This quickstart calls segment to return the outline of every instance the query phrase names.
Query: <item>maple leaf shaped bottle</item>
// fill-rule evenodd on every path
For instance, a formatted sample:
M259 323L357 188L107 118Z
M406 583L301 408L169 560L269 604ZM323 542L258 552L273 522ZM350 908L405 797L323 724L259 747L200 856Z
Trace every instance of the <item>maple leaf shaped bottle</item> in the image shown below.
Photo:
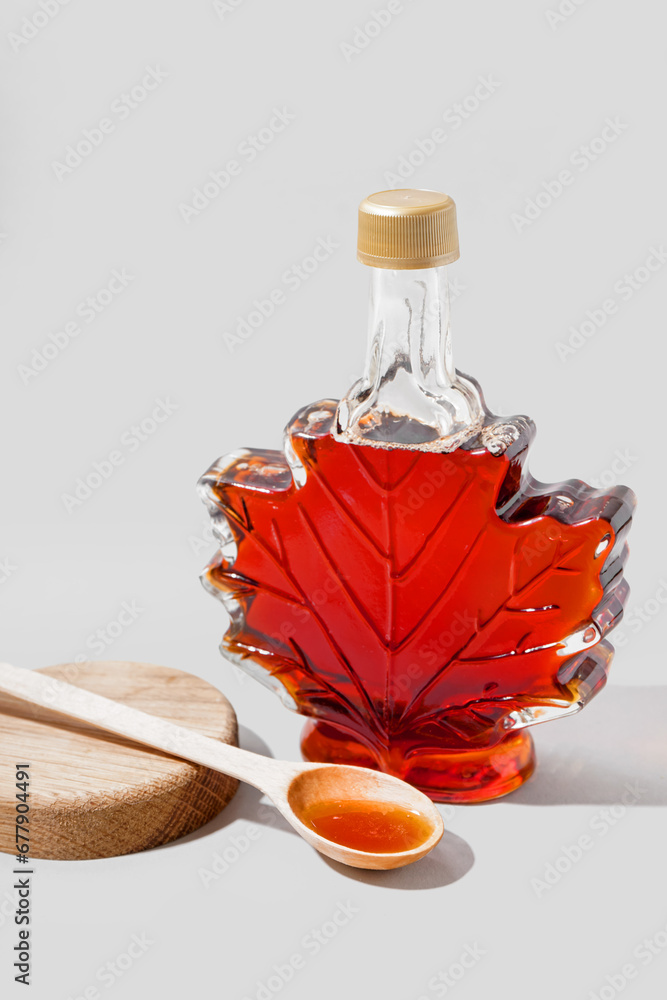
M594 490L577 479L549 486L532 479L524 464L535 427L527 417L497 418L486 409L478 383L454 370L450 343L447 265L459 257L455 207L450 197L432 191L394 190L371 195L360 206L358 258L372 270L367 370L342 401L327 399L299 410L286 428L284 451L243 450L218 460L199 482L221 548L203 574L204 586L220 599L232 619L221 646L224 655L277 692L287 706L307 716L301 751L309 760L349 763L381 769L411 782L438 801L479 801L503 795L520 785L534 769L534 749L528 726L576 713L604 686L613 651L605 636L619 620L628 591L622 575L634 497L629 489Z

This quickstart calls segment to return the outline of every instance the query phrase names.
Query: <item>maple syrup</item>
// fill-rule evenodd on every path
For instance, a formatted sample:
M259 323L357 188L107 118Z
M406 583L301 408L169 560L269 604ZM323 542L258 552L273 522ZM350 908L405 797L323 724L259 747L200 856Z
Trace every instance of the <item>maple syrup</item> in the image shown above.
M576 479L548 486L533 479L524 465L536 429L528 416L497 417L486 408L479 384L454 368L450 339L446 265L458 258L455 206L445 194L407 190L382 192L365 200L360 208L358 257L372 273L369 342L365 372L341 400L325 399L299 410L286 429L284 451L244 450L218 460L199 482L221 546L202 577L205 586L222 601L232 620L222 644L224 655L275 691L287 706L309 717L300 746L306 760L373 767L407 780L437 801L481 801L508 793L527 779L535 765L529 725L577 713L604 685L614 650L605 637L621 618L628 590L622 575L635 496L623 485L599 491Z
M332 801L318 802L306 809L300 817L305 824L317 834L337 844L351 849L373 853L396 853L413 850L424 844L433 831L432 824L418 811L404 809L393 804L365 800L361 801Z
M302 751L307 760L367 766L389 772L415 785L436 800L475 801L507 793L531 775L534 764L531 736L510 727L574 712L604 685L612 650L600 637L619 619L625 594L617 560L604 564L628 518L628 504L608 498L593 499L577 484L564 484L537 497L517 492L531 430L526 427L515 452L493 455L477 440L448 454L348 445L332 437L337 402L325 399L297 413L286 432L291 465L281 452L245 451L209 473L210 494L231 527L231 540L207 569L206 583L223 597L233 620L223 648L240 665L264 676L290 706L311 717L303 733Z

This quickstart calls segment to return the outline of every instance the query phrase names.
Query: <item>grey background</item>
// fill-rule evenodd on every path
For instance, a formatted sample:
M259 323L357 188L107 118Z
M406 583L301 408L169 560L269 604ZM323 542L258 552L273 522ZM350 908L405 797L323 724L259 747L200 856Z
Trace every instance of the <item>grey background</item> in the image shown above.
M665 750L662 640L665 566L662 402L665 266L625 300L613 287L667 240L664 191L664 12L653 3L587 0L556 22L557 2L405 0L388 25L358 53L342 48L384 3L243 0L235 5L118 0L91 4L71 0L24 44L11 39L38 4L6 0L2 15L2 314L3 483L0 526L2 657L30 668L85 656L152 661L196 672L226 691L237 709L247 746L287 758L297 755L300 723L263 687L239 675L216 652L226 616L198 584L197 574L214 549L194 484L215 457L240 445L279 447L284 422L306 401L342 394L362 368L368 271L355 261L356 206L363 195L392 185L386 178L437 127L448 136L401 185L445 189L457 201L462 255L451 271L461 290L452 308L456 363L479 379L494 410L530 413L539 427L530 467L537 478L629 483L641 497L628 572L633 591L609 688L581 717L537 729L541 768L528 786L499 804L442 809L450 832L431 858L399 874L358 875L322 860L276 821L248 787L200 836L143 855L82 864L37 863L34 900L34 1000L79 997L95 985L102 997L256 997L275 969L300 952L306 963L278 993L291 1000L348 993L397 1000L512 992L516 996L655 998L667 977L667 954L643 960L634 951L665 928ZM275 108L287 108L295 119L188 225L178 208L271 119ZM341 245L233 354L223 339L323 237ZM124 267L134 280L36 375L22 369L77 313L77 306ZM121 445L124 461L90 498L68 512L63 500L153 409L159 397L178 407L135 451ZM0 979L3 995L25 995L11 984L10 858L0 859ZM78 167L59 180L53 165L105 116L116 126ZM519 233L512 217L567 168L574 181ZM556 348L611 296L618 308L605 324L562 361ZM108 112L115 100L141 82L148 66L168 75L125 120ZM154 942L115 982L97 980L97 970L124 954L134 933ZM534 884L586 832L594 844L549 890ZM359 910L316 955L303 938L332 919L342 901ZM133 600L141 611L117 638L92 653L88 640ZM249 823L257 839L206 889L200 873L244 836ZM618 137L583 171L578 149L600 136L608 118L619 120ZM494 92L456 126L454 107L474 93L480 77L493 79ZM454 986L441 979L468 946L485 952ZM636 807L605 812L639 778ZM620 989L619 969L630 961L638 973Z

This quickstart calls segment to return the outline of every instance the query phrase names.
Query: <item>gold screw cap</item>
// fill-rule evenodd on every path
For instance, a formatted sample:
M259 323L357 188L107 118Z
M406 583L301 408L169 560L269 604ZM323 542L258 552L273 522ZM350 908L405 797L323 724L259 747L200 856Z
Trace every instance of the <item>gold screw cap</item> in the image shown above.
M358 261L370 266L392 269L412 269L434 267L454 262L459 256L459 247L455 203L448 195L435 191L416 189L398 189L379 192L366 197L359 207Z

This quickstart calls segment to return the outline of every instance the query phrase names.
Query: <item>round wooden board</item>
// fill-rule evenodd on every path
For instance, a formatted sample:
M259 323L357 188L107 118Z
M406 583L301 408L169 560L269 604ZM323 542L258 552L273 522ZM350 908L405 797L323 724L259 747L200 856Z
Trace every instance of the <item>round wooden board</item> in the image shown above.
M163 844L196 830L217 815L232 798L239 782L202 766L186 762L0 693L0 851L16 855L16 764L29 764L30 857L66 860L105 858L139 851ZM233 708L223 694L200 678L174 669L143 663L109 661L66 664L42 669L43 673L182 725L229 744L237 745L237 722Z

